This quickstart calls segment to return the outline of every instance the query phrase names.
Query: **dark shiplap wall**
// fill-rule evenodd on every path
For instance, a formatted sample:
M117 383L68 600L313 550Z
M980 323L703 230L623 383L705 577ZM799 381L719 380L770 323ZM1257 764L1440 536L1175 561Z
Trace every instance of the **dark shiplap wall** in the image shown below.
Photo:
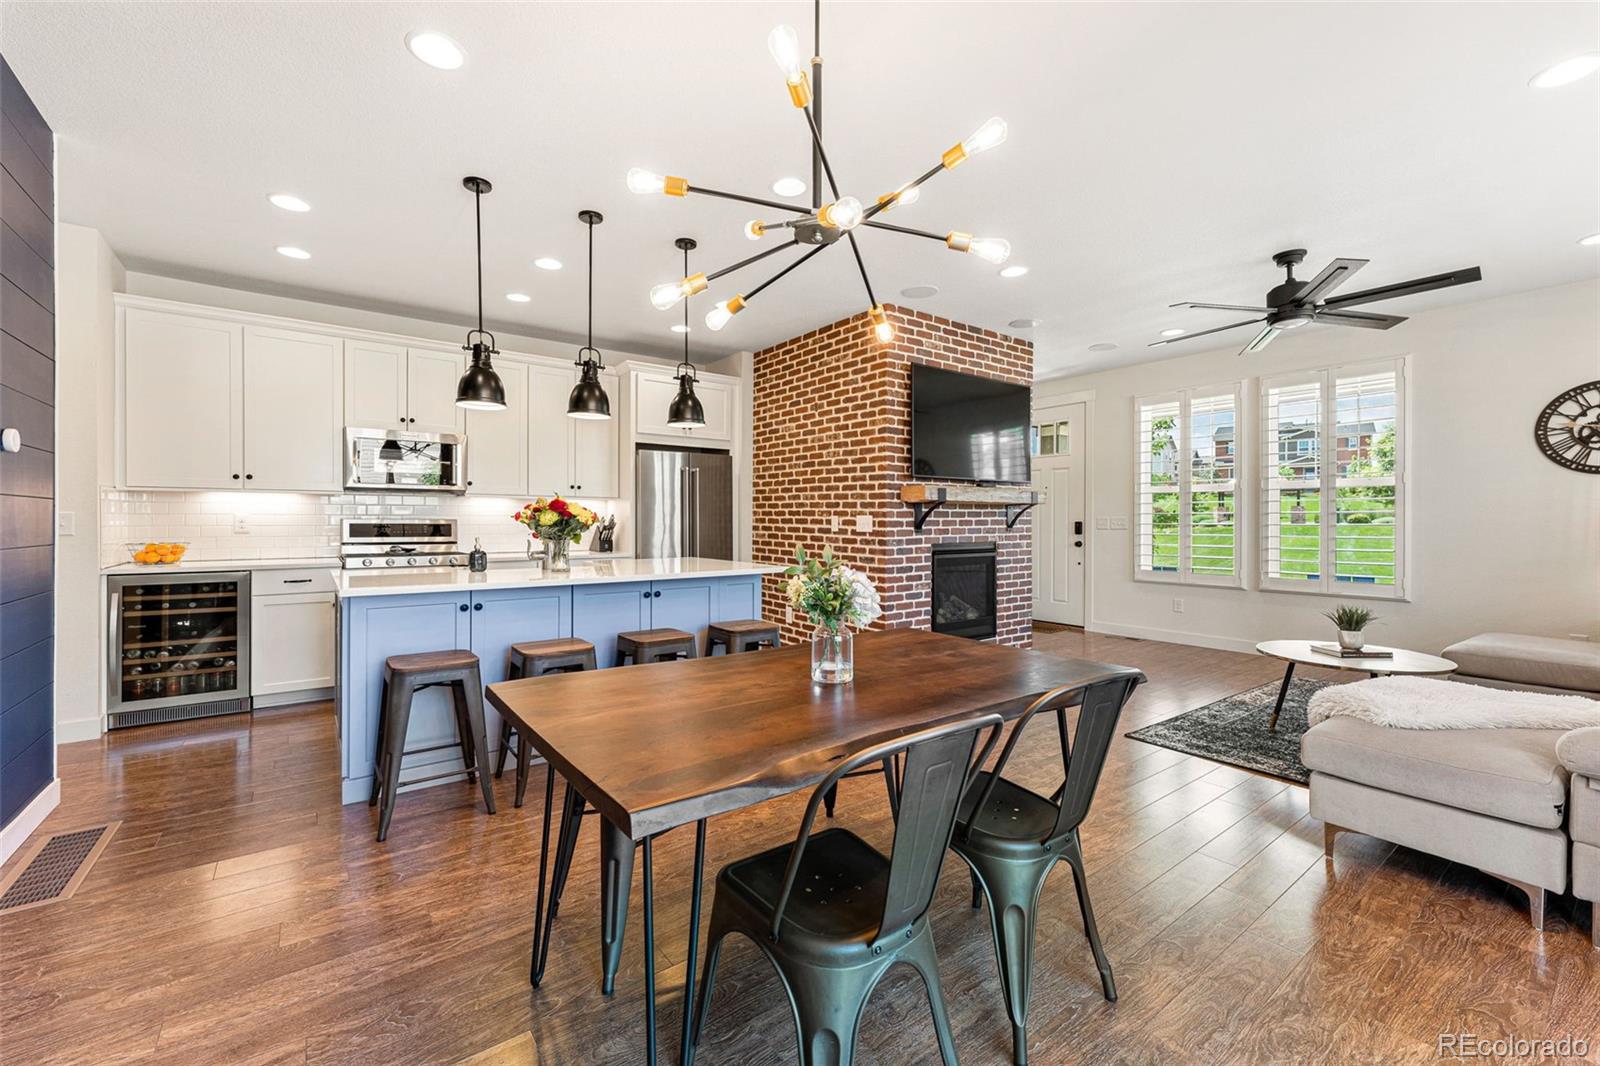
M20 453L0 453L0 826L7 823L53 779L53 690L54 394L55 380L53 134L5 60L0 56L0 426L19 429L24 445Z

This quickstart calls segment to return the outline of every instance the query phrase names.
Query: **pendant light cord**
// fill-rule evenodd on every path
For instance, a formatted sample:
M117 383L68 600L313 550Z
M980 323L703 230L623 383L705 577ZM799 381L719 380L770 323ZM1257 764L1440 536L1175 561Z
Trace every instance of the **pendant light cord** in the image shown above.
M481 227L481 188L474 188L475 204L475 223L477 250L477 292L478 314L478 331L480 335L484 333L483 324L482 246Z
M686 299L683 303L684 335L684 364L690 364L689 353L689 314L688 303ZM685 278L689 276L689 248L683 248L684 274Z
M587 344L592 350L593 346L593 229L594 224L591 220L588 224L588 293L587 297L588 319Z

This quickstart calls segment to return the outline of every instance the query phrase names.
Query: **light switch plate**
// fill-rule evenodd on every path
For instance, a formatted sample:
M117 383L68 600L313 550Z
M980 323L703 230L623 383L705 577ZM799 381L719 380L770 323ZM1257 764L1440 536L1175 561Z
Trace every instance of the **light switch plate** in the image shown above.
M1104 531L1110 529L1110 520L1108 516L1100 516L1095 519L1095 529Z
M868 514L862 514L856 516L854 520L855 531L859 533L866 533L871 532L873 525L872 516Z
M57 513L57 533L61 536L75 536L75 513L62 511Z
M236 514L233 520L233 534L246 535L250 533L248 515Z
M838 532L841 528L841 519L836 515L830 517L831 531Z
M1110 518L1111 529L1116 530L1126 530L1129 528L1128 523L1128 518L1125 516L1114 516Z

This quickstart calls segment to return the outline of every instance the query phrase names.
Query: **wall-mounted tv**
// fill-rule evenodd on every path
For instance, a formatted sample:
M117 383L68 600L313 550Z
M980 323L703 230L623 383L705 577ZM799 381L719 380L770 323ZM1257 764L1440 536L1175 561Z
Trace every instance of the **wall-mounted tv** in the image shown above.
M1031 387L913 363L911 379L912 477L1003 483L1026 483L1031 480L1029 442L1031 411Z

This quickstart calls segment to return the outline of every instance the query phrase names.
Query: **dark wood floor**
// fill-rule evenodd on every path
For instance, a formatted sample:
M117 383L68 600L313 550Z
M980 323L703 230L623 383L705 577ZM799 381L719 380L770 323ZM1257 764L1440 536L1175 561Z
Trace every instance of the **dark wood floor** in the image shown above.
M387 845L375 845L368 808L340 806L334 718L327 704L136 731L60 748L63 803L45 827L60 830L120 817L123 827L72 901L0 918L0 1062L11 1063L633 1063L643 1058L637 893L617 997L599 995L594 830L586 829L542 989L527 986L539 800L514 812L506 777L498 816L483 815L465 784L402 796ZM1045 887L1032 1018L1034 1063L1431 1061L1439 1032L1600 1039L1600 956L1589 948L1586 911L1561 902L1543 934L1531 930L1517 894L1477 872L1354 834L1341 838L1336 859L1325 864L1304 789L1118 737L1083 837L1093 894L1122 999L1104 1003L1066 872ZM1124 718L1132 729L1277 677L1280 665L1256 657L1065 631L1039 634L1043 649L1140 666L1151 676ZM941 882L933 919L958 1047L966 1064L1009 1062L1009 1033L999 998L987 916L968 907L965 869L952 858ZM734 940L724 952L717 996L699 1062L742 1066L795 1061L793 1026L775 976L754 947ZM920 980L901 967L880 986L864 1017L859 1062L907 1064L938 1061ZM692 836L680 831L657 845L658 932L664 1052L675 1052ZM801 801L790 799L712 822L710 868L792 837ZM884 847L890 825L881 788L866 780L847 784L838 820ZM1060 767L1050 731L1024 741L1016 775L1049 790Z

